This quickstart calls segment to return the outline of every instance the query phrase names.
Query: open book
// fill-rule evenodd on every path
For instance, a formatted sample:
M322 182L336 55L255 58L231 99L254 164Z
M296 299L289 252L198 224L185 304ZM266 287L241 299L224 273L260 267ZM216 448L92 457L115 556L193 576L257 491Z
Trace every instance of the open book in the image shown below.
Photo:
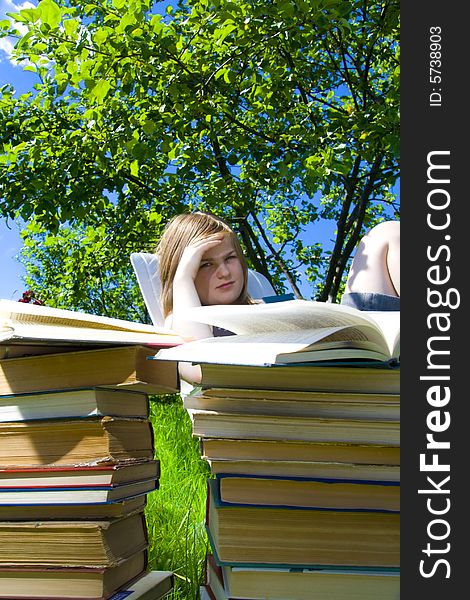
M365 360L387 362L399 362L400 352L400 311L360 311L351 307L314 301L293 300L279 303L247 305L220 305L199 307L188 309L186 318L231 330L236 335L211 338L190 342L174 348L161 350L155 358L200 363L218 363L244 365L286 364L336 360Z
M172 346L184 342L183 338L170 330L145 324L80 312L38 305L34 305L1 299L0 304L0 358L18 356L25 353L34 354L46 352L49 346L56 349L86 346L134 345L138 344L162 347Z

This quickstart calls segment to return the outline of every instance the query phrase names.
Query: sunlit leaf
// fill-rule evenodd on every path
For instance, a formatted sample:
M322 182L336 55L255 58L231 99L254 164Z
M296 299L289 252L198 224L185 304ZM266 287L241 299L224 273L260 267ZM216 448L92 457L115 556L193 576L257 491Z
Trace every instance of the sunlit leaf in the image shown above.
M38 14L42 22L48 24L51 28L55 28L60 23L62 14L60 7L52 0L40 0L37 7Z

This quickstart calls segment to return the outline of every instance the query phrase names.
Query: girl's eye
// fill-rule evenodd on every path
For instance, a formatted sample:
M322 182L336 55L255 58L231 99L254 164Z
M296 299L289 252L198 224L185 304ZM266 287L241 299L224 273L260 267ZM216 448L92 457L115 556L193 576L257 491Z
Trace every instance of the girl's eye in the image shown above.
M201 263L199 268L206 268L210 266L212 264L208 262L203 262L205 263Z
M231 255L229 256L228 256L226 260L230 260L237 259L237 256L235 255Z

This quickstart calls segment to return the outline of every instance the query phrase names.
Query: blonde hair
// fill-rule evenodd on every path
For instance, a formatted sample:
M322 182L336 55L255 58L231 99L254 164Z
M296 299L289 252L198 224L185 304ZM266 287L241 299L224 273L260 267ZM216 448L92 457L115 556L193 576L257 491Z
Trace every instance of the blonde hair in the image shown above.
M248 274L248 269L244 255L237 236L228 223L221 218L201 211L181 214L172 218L167 224L155 251L159 259L160 278L162 286L160 299L163 314L165 318L173 311L173 282L175 274L185 248L193 241L206 238L214 234L223 233L229 237L242 266L244 279L244 284L240 295L234 304L248 304L252 302L247 292Z

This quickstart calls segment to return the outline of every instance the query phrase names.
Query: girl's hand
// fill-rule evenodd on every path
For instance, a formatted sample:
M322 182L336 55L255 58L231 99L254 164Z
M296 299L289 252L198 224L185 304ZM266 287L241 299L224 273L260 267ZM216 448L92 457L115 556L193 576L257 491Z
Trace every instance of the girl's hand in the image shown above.
M198 272L202 258L207 251L221 243L224 237L224 234L218 233L203 239L197 240L188 245L184 250L175 274L174 281L177 283L183 281L194 281Z
M186 314L189 307L201 306L201 302L195 286L195 280L200 267L203 256L208 250L221 243L225 235L221 233L195 241L186 247L183 252L173 280L173 313L167 324L176 331L185 332L185 335L197 339L212 337L212 329L209 325L186 320ZM194 366L186 365L184 378L188 378L197 381L197 377L192 371L197 370Z

